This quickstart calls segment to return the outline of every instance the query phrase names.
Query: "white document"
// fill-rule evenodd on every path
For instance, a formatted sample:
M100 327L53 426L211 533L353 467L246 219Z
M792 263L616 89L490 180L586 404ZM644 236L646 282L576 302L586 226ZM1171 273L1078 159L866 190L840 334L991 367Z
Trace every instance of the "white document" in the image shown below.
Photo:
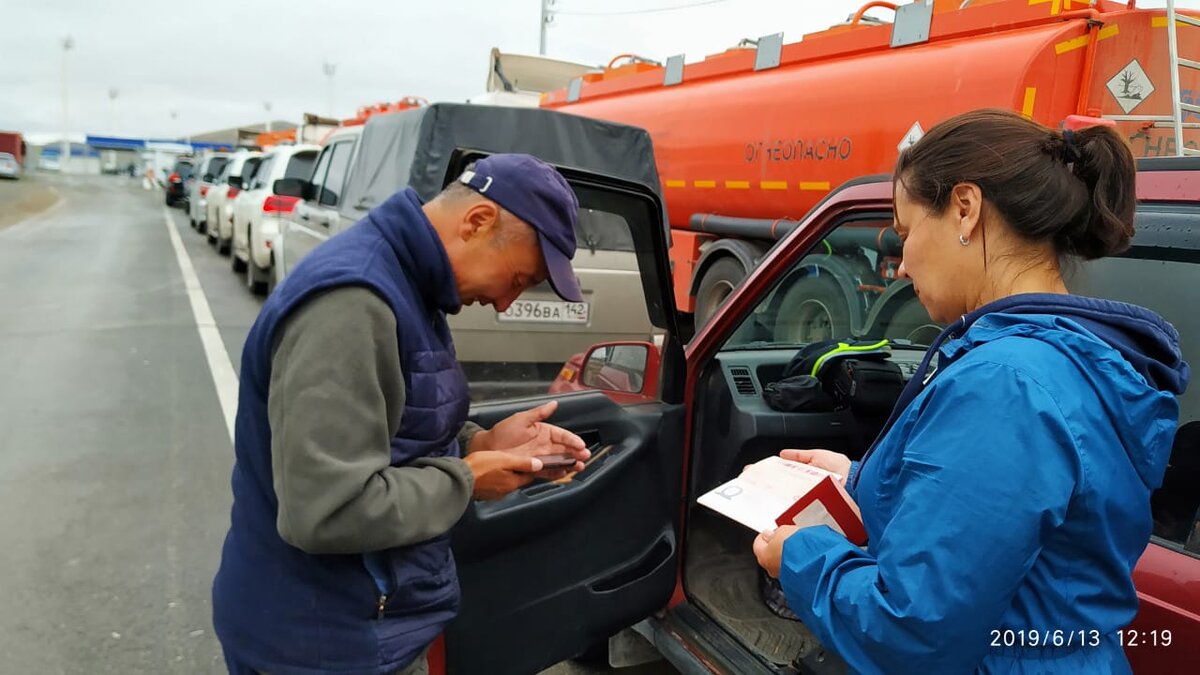
M697 502L758 532L773 530L777 527L777 519L826 478L841 482L841 476L813 466L772 456L751 465L738 477L701 496ZM828 524L840 531L835 521L824 508L809 508L798 515L805 520L800 525Z

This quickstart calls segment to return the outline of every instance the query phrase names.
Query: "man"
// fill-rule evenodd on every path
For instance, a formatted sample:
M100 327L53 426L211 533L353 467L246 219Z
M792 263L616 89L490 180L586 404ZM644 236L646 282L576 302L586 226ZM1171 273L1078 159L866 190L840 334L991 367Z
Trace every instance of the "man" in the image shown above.
M413 189L400 191L356 225L314 250L267 300L244 345L236 432L231 523L213 590L214 622L231 673L424 673L426 649L458 610L459 590L447 533L473 499L497 499L539 477L556 478L566 472L543 472L538 455L573 453L578 471L589 454L579 437L544 422L556 409L553 403L509 417L488 431L467 422L468 385L456 359L445 315L475 302L503 311L525 290L545 280L567 301L583 300L569 261L574 256L577 201L566 181L550 166L527 155L497 155L482 160L431 202L423 205Z

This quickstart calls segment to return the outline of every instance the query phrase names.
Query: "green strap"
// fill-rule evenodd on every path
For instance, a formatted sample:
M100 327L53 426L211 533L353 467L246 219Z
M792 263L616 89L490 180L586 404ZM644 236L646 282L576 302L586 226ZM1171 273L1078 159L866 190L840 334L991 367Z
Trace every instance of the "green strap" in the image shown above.
M877 343L870 345L853 346L846 343L838 343L837 348L829 351L819 357L814 365L811 375L815 378L822 367L829 359L841 354L876 351L887 347L890 340L884 339Z

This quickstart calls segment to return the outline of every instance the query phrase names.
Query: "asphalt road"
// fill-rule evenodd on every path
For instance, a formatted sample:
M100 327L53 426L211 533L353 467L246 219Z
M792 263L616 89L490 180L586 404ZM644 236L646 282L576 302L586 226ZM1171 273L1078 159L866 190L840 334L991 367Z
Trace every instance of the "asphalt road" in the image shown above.
M36 174L30 174L21 180L0 179L0 229L40 213L53 206L59 201L59 193Z
M229 270L229 257L218 256L177 209L165 217L161 192L141 190L140 182L118 177L35 177L23 186L0 192L0 213L12 215L32 191L58 197L24 209L0 230L0 541L0 673L95 674L224 673L224 664L211 625L210 587L228 522L232 450L218 394L171 241L167 218L182 242L211 311L219 339L236 371L243 340L261 305ZM566 664L551 669L556 674L602 672ZM620 672L674 672L662 666Z

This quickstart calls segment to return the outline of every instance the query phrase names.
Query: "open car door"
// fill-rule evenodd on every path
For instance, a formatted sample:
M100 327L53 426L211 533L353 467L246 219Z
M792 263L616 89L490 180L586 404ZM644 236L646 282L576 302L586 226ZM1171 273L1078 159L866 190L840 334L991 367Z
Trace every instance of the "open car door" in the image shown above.
M452 674L533 673L578 654L666 605L675 586L679 567L679 522L681 517L683 408L679 392L666 388L656 400L625 408L598 391L473 406L470 418L487 428L508 416L555 397L561 402L551 422L574 431L587 441L594 455L585 470L563 482L535 482L497 502L473 502L452 535L462 594L461 612L444 634L445 671ZM560 168L578 195L581 211L603 212L624 219L634 242L649 317L654 326L666 331L662 361L663 372L680 374L659 381L682 381L683 359L671 290L662 204L649 186ZM475 155L462 157L449 168L453 177ZM440 669L437 647L430 659L434 673Z

